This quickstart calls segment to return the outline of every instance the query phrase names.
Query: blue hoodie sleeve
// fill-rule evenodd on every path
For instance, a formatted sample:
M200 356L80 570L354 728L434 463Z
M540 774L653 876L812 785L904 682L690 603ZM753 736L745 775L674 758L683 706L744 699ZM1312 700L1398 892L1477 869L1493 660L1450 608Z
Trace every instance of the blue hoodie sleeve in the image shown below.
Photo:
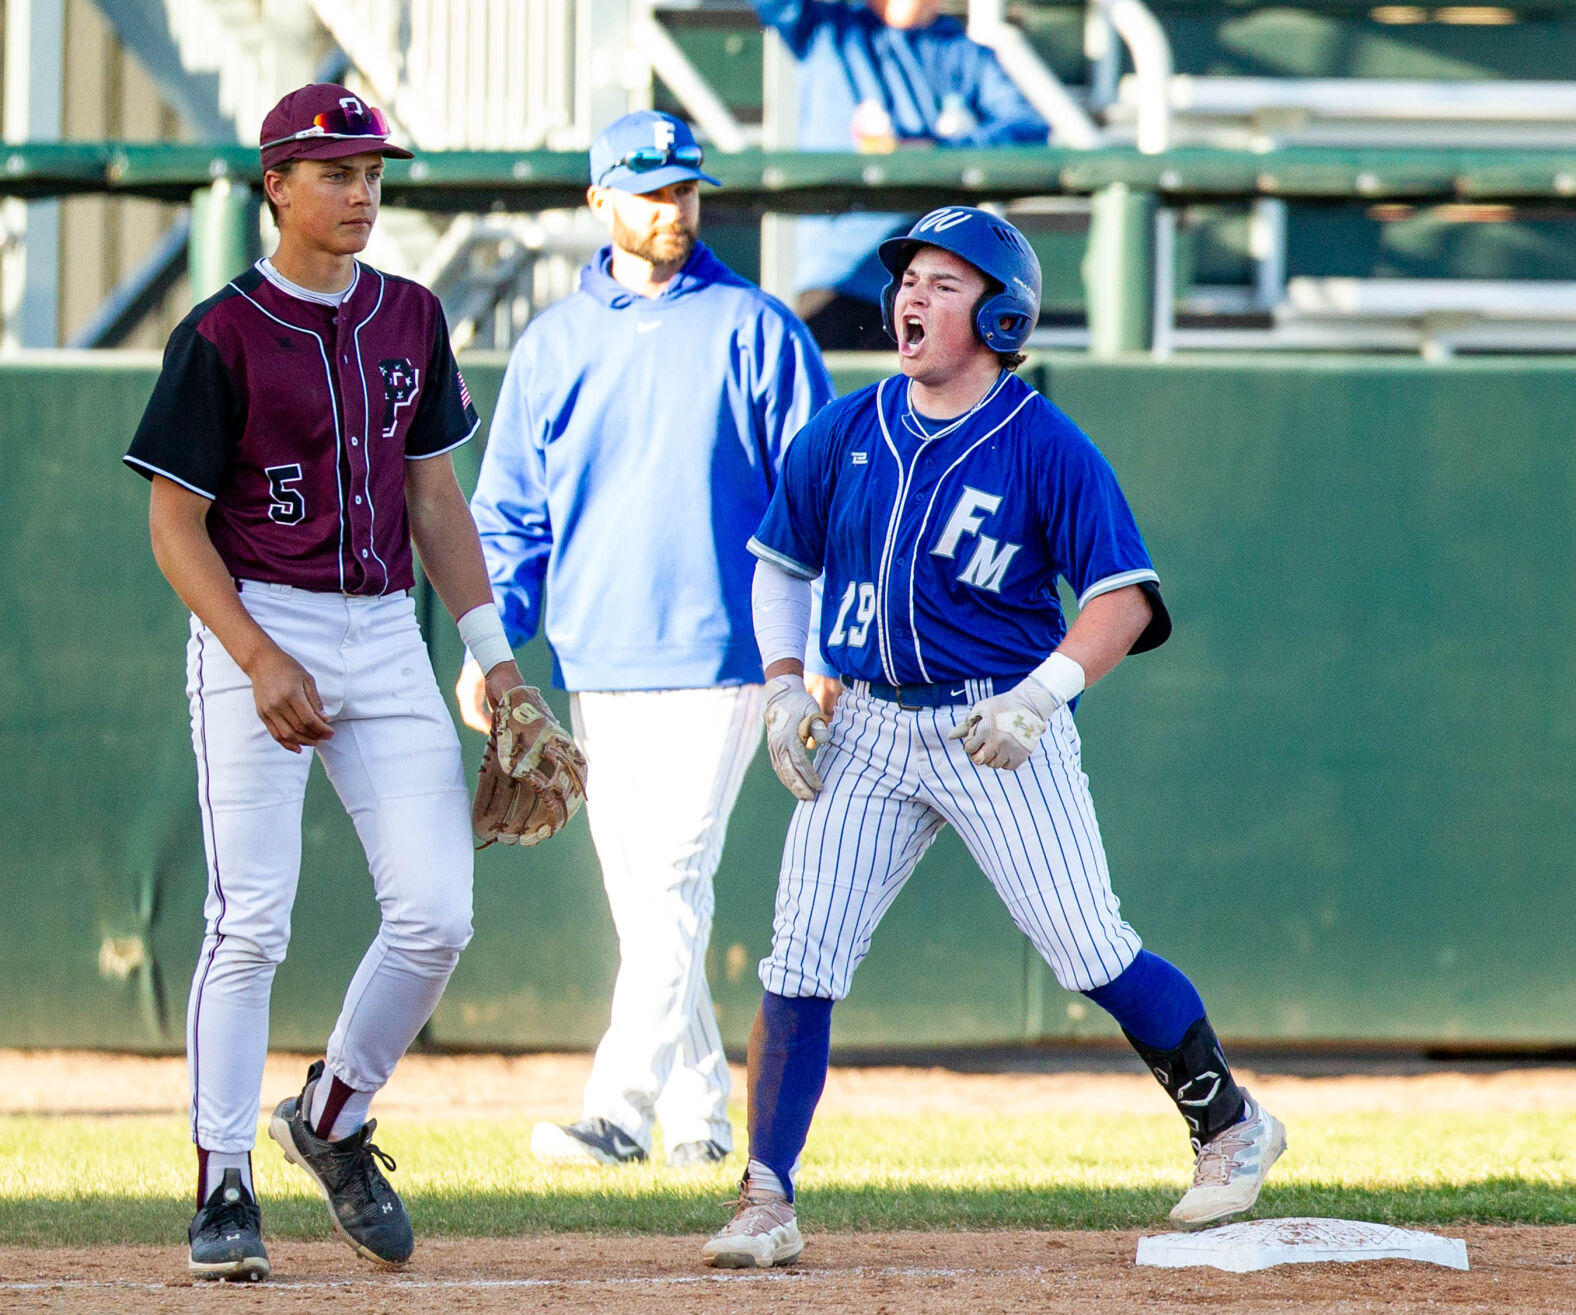
M509 360L471 505L495 597L509 642L517 648L535 635L541 620L544 581L553 539L548 504L543 427L532 413L528 387L533 367L532 334L525 334Z
M993 52L983 46L970 42L968 54L973 66L968 80L972 89L970 109L979 125L949 144L962 147L984 147L1023 144L1046 144L1049 138L1049 127L1001 67Z
M829 3L825 0L755 0L755 9L762 24L777 31L796 58L804 59L818 28L825 24L839 24L847 7L840 3Z
M778 326L781 336L776 349L756 387L756 407L764 425L764 445L769 460L768 485L774 490L788 444L818 411L835 397L835 388L816 343L804 324L783 308Z

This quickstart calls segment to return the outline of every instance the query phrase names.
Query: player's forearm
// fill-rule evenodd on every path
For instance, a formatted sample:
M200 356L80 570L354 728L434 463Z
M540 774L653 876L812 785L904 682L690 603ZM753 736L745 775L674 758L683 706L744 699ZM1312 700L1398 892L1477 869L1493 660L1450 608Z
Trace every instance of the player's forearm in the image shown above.
M1085 674L1085 687L1093 684L1113 669L1128 652L1149 623L1153 610L1142 589L1137 586L1128 586L1090 599L1080 612L1056 651L1077 662Z
M177 595L219 641L241 669L250 675L260 660L278 647L245 609L229 571L213 545L205 524L208 502L164 480L155 479L150 500L150 533L155 561Z
M408 464L406 488L407 512L413 541L424 570L451 616L460 626L461 636L484 672L487 698L496 705L501 696L523 682L506 640L496 608L476 525L445 457L428 462ZM445 465L432 470L439 459Z
M474 519L444 457L407 465L406 497L411 536L424 571L450 615L457 620L476 607L493 604L493 595ZM447 468L432 469L442 460Z

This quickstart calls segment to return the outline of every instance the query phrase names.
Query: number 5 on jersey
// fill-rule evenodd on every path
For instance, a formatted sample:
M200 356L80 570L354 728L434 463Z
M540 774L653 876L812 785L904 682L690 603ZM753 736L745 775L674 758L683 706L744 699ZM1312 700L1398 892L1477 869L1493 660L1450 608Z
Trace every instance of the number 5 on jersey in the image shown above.
M849 582L841 600L835 625L828 639L828 646L861 647L865 645L876 610L876 589L872 582ZM855 607L857 597L857 609L852 625L845 631L851 609Z
M300 491L294 486L304 478L300 464L292 463L265 468L265 473L268 478L271 500L268 511L269 517L277 523L288 525L299 524L305 517L304 499Z

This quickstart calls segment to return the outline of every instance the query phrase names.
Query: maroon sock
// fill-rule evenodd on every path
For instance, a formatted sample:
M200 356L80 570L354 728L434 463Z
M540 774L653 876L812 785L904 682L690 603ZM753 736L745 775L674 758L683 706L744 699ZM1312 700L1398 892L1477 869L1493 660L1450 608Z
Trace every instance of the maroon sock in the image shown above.
M316 1136L325 1140L330 1138L335 1122L347 1102L354 1093L353 1089L336 1077L331 1078L331 1083L322 1112L313 1131Z
M254 1191L252 1183L252 1158L250 1152L229 1154L213 1152L198 1145L197 1149L198 1165L198 1209L202 1207L218 1185L227 1169L234 1168L240 1172L242 1184L248 1191Z

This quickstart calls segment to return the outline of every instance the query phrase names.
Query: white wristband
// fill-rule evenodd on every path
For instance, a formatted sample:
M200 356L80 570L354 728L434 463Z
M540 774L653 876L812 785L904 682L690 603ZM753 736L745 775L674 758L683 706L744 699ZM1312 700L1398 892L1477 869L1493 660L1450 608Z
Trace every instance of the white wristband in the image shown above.
M494 604L487 603L474 608L460 617L457 622L460 637L484 674L500 663L514 660L514 654L508 642L498 610Z
M1060 652L1053 652L1042 664L1028 675L1050 692L1058 701L1058 707L1067 704L1084 690L1086 685L1086 674L1080 664Z

